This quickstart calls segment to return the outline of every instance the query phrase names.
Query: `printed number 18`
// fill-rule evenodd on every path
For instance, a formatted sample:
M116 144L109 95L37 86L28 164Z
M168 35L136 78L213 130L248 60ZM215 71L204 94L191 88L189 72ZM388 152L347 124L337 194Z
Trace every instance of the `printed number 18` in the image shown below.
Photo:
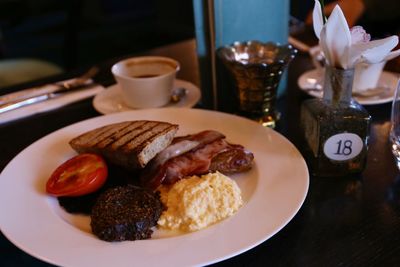
M343 140L345 141L340 140L337 144L338 145L337 150L335 154L338 155L343 155L347 156L351 154L352 152L352 141L350 140Z

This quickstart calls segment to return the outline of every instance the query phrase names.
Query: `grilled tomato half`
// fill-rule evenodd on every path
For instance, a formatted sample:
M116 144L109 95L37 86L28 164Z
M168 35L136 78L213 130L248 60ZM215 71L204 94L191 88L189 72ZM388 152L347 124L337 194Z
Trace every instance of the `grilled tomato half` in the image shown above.
M85 154L80 154L68 160L59 166L51 175L46 184L46 190L48 194L59 197L60 196L82 196L94 192L103 186L107 178L108 170L105 160L100 155L89 153L83 153Z

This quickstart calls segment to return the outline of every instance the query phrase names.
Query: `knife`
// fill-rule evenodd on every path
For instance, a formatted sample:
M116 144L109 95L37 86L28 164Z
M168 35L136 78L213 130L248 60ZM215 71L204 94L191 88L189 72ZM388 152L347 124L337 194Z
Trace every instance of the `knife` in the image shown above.
M8 101L7 103L0 105L0 114L19 108L48 100L56 98L69 93L69 92L73 92L84 89L89 89L98 86L98 84L93 82L89 83L79 85L81 86L76 86L72 88L65 88L44 94L36 95L26 98L19 99L14 101Z
M44 85L39 87L31 88L12 93L7 94L0 97L0 105L17 102L37 96L49 94L49 93L62 92L69 90L73 90L74 88L79 89L90 81L90 79L98 73L99 69L98 67L92 67L86 72L80 76L72 79L57 83Z

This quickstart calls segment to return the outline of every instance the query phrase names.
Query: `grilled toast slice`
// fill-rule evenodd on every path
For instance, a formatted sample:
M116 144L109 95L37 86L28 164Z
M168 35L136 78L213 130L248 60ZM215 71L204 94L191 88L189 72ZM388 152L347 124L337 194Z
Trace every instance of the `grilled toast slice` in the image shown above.
M85 153L89 152L99 154L106 158L110 162L124 167L128 169L139 169L145 167L148 162L161 151L167 147L172 141L178 129L178 125L172 124L166 122L154 121L141 120L137 121L127 121L108 125L94 129L72 139L69 143L73 149L79 153Z

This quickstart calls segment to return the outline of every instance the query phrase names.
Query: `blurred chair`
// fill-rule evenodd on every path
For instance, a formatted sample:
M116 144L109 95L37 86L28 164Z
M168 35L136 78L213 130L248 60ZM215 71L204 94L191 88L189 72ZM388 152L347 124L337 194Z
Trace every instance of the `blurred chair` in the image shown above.
M45 59L38 55L28 55L30 54L21 55L9 54L10 48L15 48L15 42L10 44L3 30L19 24L28 13L30 1L14 0L0 1L0 85L0 89L6 87L15 85L40 79L50 76L59 74L63 72L63 70L60 66ZM35 47L31 41L33 37L28 35L26 39L21 41L18 43L19 47L24 47L28 50L34 51ZM30 24L33 29L34 29L34 25Z
M2 88L22 83L36 80L50 76L59 74L63 72L62 68L50 62L38 59L20 58L22 59L8 59L0 60L0 88Z
M0 87L46 76L60 72L60 65L66 72L76 68L87 67L110 59L132 54L166 44L189 39L194 37L194 27L192 1L170 0L75 0L62 1L46 0L0 0L0 30L4 35L0 43L0 67L0 83Z

